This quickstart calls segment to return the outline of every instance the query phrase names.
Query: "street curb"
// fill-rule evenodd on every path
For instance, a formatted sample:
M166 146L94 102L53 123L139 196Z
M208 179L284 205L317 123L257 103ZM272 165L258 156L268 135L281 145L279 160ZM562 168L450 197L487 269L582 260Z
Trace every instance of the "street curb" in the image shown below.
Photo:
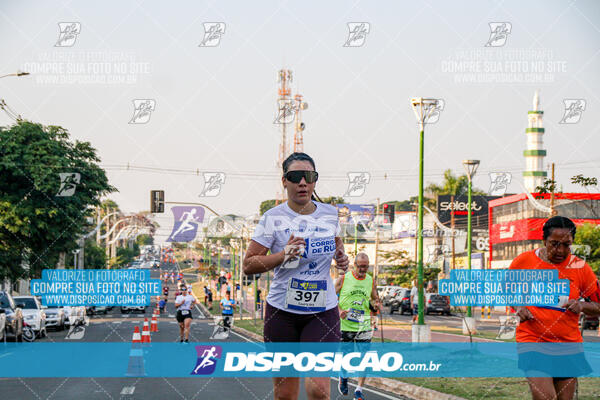
M410 398L414 400L466 400L463 398L441 392L388 378L380 378L370 377L366 386L371 387L390 393L402 395ZM233 326L232 330L240 335L248 337L254 340L262 342L264 338L243 328ZM356 380L350 377L349 381L356 382Z

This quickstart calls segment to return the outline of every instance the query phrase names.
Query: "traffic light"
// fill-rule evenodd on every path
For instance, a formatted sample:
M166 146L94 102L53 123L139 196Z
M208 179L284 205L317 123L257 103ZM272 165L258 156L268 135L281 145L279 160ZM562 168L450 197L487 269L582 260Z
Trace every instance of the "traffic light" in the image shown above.
M150 194L150 209L151 213L164 213L164 191L162 190L152 190Z
M386 204L383 205L383 212L385 216L387 216L389 223L393 223L394 222L395 212L395 205L386 203Z

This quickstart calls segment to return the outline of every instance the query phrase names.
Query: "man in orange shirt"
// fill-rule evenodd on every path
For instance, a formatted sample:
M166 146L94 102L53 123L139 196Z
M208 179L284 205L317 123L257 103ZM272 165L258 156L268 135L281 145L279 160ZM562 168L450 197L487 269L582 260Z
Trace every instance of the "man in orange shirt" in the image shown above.
M546 221L543 228L543 237L544 247L523 253L513 260L509 269L558 269L559 279L568 279L570 283L569 299L557 307L545 307L527 306L515 307L520 321L516 334L517 343L570 342L583 342L578 326L579 314L582 312L591 316L600 316L600 288L598 280L590 266L584 261L569 253L576 231L576 225L567 217L555 216ZM552 363L552 356L538 355L533 357L519 356L519 368L526 371L533 399L573 399L577 383L577 378L529 377L530 373L544 372L544 365L539 360L547 360ZM578 354L560 358L561 366L566 361L570 364L563 366L573 372L573 376L585 375L591 371L582 352Z

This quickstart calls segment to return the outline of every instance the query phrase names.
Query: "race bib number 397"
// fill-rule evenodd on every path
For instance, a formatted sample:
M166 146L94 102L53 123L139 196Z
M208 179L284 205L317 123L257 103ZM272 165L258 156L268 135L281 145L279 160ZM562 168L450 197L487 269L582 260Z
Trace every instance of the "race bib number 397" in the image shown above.
M286 292L286 308L296 310L310 312L308 311L316 312L325 311L326 303L327 281L323 280L315 281L307 281L291 278L288 283L288 286Z

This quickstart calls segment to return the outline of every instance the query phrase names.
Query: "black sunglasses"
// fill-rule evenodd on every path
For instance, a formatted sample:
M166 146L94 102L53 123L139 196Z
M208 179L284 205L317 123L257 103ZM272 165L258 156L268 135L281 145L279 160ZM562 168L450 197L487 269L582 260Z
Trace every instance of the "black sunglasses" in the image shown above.
M297 184L301 182L302 178L306 179L304 180L309 184L314 183L318 180L318 173L315 171L288 171L285 175L285 179L293 183Z

